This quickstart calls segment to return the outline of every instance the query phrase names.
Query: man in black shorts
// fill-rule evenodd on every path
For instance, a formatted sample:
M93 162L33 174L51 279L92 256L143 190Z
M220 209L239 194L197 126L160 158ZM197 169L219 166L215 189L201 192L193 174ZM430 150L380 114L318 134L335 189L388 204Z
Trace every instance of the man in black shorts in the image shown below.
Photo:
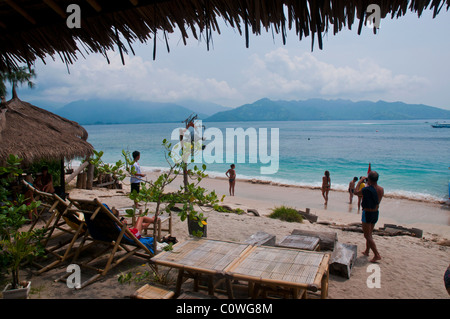
M362 212L362 227L365 239L366 239L366 250L362 253L366 256L369 256L370 248L374 252L374 256L371 262L376 262L381 259L381 257L378 251L372 235L374 227L379 218L379 205L384 194L384 189L377 184L379 176L378 172L372 171L368 174L367 181L368 179L367 186L359 190L359 187L362 182L362 178L358 183L355 191L355 195L362 195L362 200L361 205L363 209Z
M133 165L134 174L130 177L131 191L131 192L136 191L138 194L140 191L140 184L142 180L138 177L145 177L145 174L142 174L141 171L140 166L138 162L140 158L140 152L135 150L132 154L134 162ZM135 200L135 207L139 206L137 202Z

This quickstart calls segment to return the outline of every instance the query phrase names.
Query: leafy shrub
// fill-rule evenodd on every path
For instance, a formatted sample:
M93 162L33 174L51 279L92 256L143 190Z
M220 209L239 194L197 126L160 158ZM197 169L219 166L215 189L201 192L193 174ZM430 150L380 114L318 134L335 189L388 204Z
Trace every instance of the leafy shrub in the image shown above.
M274 208L269 216L271 218L278 219L289 222L297 222L302 223L303 221L303 217L299 214L295 208L293 208L282 205L282 206Z

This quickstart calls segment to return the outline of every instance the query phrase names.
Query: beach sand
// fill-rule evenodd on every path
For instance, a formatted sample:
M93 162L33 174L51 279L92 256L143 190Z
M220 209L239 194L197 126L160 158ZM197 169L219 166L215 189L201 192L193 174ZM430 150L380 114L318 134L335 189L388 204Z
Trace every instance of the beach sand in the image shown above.
M336 232L339 242L357 245L358 254L350 279L330 274L329 285L329 299L410 299L449 298L443 282L444 273L450 262L450 248L442 243L450 238L450 210L446 204L425 202L387 197L383 199L380 208L380 218L375 228L383 227L385 223L400 225L409 228L413 227L423 229L423 239L410 236L373 236L383 259L377 264L380 268L380 288L368 288L367 281L372 272L368 270L370 257L361 255L366 243L362 233L336 229L332 225L346 225L360 222L361 216L357 208L357 197L351 206L348 202L348 193L331 190L328 205L324 207L320 190L289 186L262 184L256 181L247 181L237 179L235 197L226 196L222 204L247 211L249 208L257 210L261 216L250 214L221 213L213 211L205 211L208 220L207 232L208 238L222 240L242 242L256 232L262 231L276 236L276 242L280 241L295 229ZM23 275L32 281L32 298L96 299L127 298L148 281L131 282L124 284L118 283L118 276L122 273L132 272L139 275L151 269L140 260L132 258L109 272L106 277L78 291L68 288L64 282L54 282L55 279L65 274L67 264L49 271L39 276L32 275L29 269L24 270ZM125 180L122 190L110 190L103 188L95 188L91 190L70 189L70 198L97 198L111 207L122 208L131 207L132 201L127 197L130 187ZM301 223L290 223L267 217L273 208L282 205L290 206L302 210L309 209L318 216L318 222L332 224L327 225L305 221ZM200 185L210 190L215 190L219 196L228 195L228 183L226 179L218 178L205 178ZM174 228L173 235L180 241L188 239L187 224L182 221L173 213ZM170 270L168 286L173 290L175 286L176 270ZM158 172L147 172L147 180L154 180ZM168 191L178 187L181 179L175 182Z

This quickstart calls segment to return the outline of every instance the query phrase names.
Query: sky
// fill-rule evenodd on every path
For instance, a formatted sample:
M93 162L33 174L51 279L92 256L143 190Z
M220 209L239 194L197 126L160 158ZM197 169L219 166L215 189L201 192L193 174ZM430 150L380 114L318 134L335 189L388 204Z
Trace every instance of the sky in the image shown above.
M211 102L230 107L236 107L264 98L275 100L305 100L311 98L383 101L423 104L450 110L450 87L448 79L450 72L450 42L448 38L450 27L450 12L443 10L434 20L429 9L419 19L415 13L409 13L403 17L382 19L377 35L364 26L361 35L357 34L357 22L351 30L345 29L333 36L332 29L323 38L323 50L319 49L317 39L311 52L311 36L299 40L294 30L288 32L287 43L283 46L281 34L264 33L259 35L250 34L249 49L245 45L245 37L236 30L221 23L219 33L213 33L213 43L208 51L204 38L200 41L190 37L186 46L178 33L168 34L170 53L166 48L162 35L158 35L156 60L153 60L153 41L146 44L134 43L135 55L127 55L123 66L118 52L108 52L111 64L101 54L80 55L75 64L69 65L70 73L57 55L54 61L48 56L44 65L40 60L35 63L36 77L34 90L23 86L17 91L21 100L44 103L49 106L61 106L75 100L97 98L120 99L160 102L176 102L187 100Z

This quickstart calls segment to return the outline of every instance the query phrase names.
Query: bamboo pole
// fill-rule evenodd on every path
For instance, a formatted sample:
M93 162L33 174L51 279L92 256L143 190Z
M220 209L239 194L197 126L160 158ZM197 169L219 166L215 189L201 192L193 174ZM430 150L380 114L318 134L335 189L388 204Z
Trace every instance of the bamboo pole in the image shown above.
M65 183L67 184L71 181L77 176L78 176L80 172L86 168L89 164L89 162L87 161L83 163L70 175L69 176L69 177L65 179Z

